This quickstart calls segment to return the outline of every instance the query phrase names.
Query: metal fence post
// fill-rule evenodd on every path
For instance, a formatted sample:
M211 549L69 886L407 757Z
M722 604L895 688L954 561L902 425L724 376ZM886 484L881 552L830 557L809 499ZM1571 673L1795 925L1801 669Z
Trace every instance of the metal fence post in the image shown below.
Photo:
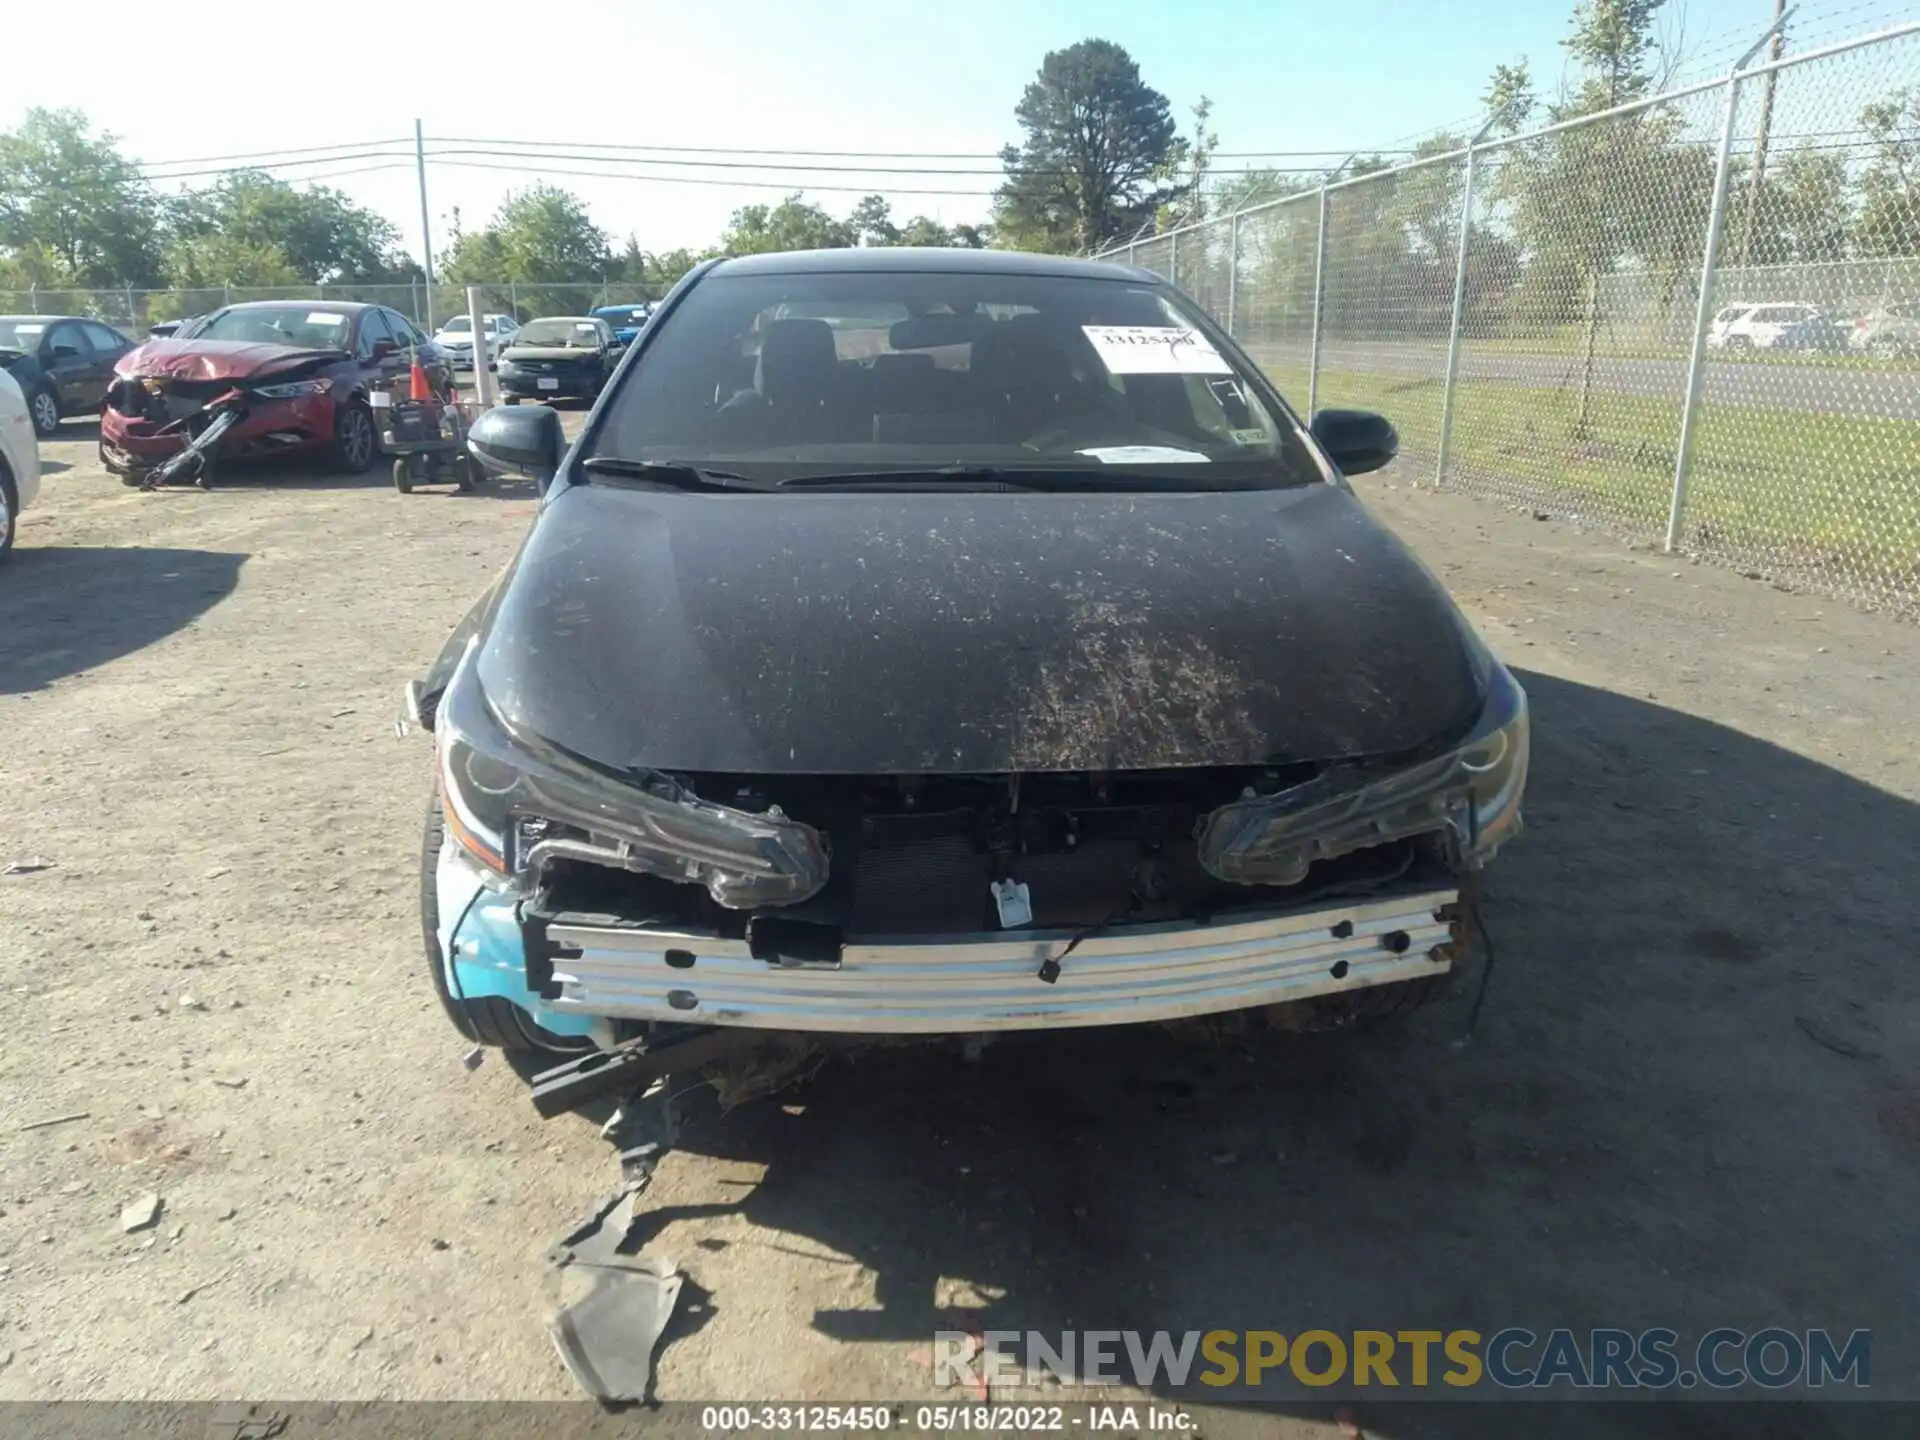
M1314 290L1310 345L1307 403L1307 418L1310 424L1317 407L1317 387L1323 303L1323 289L1328 205L1326 185L1324 181L1318 192L1318 217L1314 274Z
M1782 15L1767 30L1732 67L1727 77L1714 181L1709 212L1673 478L1664 548L1669 554L1678 546L1684 521L1687 482L1703 384L1706 343L1714 299L1714 280L1720 243L1723 234L1732 147L1741 74L1786 19Z
M1228 271L1225 327L1229 337L1236 335L1237 277L1239 258L1239 214L1236 210L1229 218Z
M37 283L30 286L29 292L30 302L30 313L38 316L39 312L37 293Z
M138 328L138 314L135 308L132 288L130 285L124 288L127 305L128 324L130 328Z
M1179 283L1178 268L1178 229L1169 232L1168 240L1169 246L1168 281L1177 287Z
M520 319L517 297L517 283L509 280L510 309L516 322Z
M1434 481L1435 489L1444 485L1448 461L1461 337L1471 231L1476 158L1475 149L1486 137L1493 123L1491 118L1469 141L1467 146L1448 347Z
M231 293L232 287L230 281L223 283L223 305L231 305Z

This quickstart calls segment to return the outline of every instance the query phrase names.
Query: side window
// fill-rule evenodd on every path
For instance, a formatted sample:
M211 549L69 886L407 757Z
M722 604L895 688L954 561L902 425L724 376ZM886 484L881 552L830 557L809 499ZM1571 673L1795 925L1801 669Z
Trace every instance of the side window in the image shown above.
M392 339L391 334L380 309L375 308L364 312L361 321L355 356L364 361L371 359L374 347L379 341Z
M61 322L51 328L43 344L44 351L56 358L67 358L58 353L63 349L83 358L89 354L89 348L81 333L79 326L73 322Z
M417 346L427 344L427 338L407 317L390 310L382 310L394 338L404 347L410 344Z
M114 330L103 324L95 322L86 322L83 327L95 351L104 355L116 354L128 348L129 342Z

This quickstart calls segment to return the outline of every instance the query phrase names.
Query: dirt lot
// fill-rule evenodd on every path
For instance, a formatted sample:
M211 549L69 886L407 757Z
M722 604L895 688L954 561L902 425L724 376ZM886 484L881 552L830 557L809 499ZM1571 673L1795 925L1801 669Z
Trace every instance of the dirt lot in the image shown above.
M659 1364L662 1398L899 1398L926 1394L929 1333L967 1311L989 1329L1616 1326L1873 1328L1875 1391L1913 1393L1920 1342L1911 1293L1920 1187L1920 769L1914 628L1388 478L1365 492L1450 584L1533 693L1537 741L1528 834L1491 876L1486 915L1500 955L1480 1032L1464 1049L1448 1044L1458 1012L1428 1012L1409 1034L1357 1043L1085 1035L993 1047L974 1065L913 1050L828 1068L801 1090L703 1125L663 1167L650 1196L659 1247L691 1276ZM576 1393L541 1331L542 1254L612 1183L611 1155L586 1118L539 1122L499 1056L468 1073L422 969L414 875L429 750L392 730L399 693L530 523L531 492L397 497L380 476L238 475L217 493L131 493L98 470L86 428L42 447L52 474L0 579L0 713L5 715L0 861L42 856L53 868L0 879L0 1397L565 1397ZM120 1207L148 1190L165 1200L155 1228L123 1235Z

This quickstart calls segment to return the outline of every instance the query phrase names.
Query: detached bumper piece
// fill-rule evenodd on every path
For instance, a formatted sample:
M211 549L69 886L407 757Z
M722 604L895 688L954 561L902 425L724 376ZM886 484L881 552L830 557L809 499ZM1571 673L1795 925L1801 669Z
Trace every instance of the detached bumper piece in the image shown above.
M1117 927L1094 934L1058 931L848 940L837 953L796 964L754 958L749 940L612 923L607 916L528 914L524 922L529 984L550 1010L690 1025L867 1034L924 1034L1080 1027L1161 1021L1287 1002L1430 976L1451 968L1451 914L1460 892L1450 887L1413 889L1351 902L1209 924L1181 923ZM1046 984L1036 976L1051 961L1058 961L1057 978Z

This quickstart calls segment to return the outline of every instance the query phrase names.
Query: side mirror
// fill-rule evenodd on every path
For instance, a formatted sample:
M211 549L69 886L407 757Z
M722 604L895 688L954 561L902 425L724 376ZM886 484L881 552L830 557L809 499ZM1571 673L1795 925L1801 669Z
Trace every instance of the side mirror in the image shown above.
M469 450L489 472L535 479L544 490L557 471L566 446L560 416L550 406L495 406L477 419L468 432Z
M398 353L399 349L398 343L390 339L375 340L372 347L370 359L374 364L387 359Z
M51 349L52 356L57 359L78 357L79 353L78 349L72 345L62 344L56 344Z
M1394 460L1398 447L1397 431L1385 417L1370 411L1335 409L1323 409L1313 416L1309 430L1343 475L1351 476L1378 470Z

